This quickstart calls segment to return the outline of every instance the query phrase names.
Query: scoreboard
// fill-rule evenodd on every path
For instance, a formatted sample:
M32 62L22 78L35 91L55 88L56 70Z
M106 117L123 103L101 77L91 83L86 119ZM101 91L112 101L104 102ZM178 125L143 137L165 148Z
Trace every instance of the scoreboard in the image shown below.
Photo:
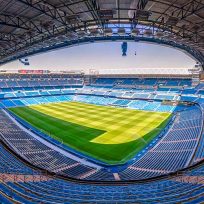
M23 70L18 70L18 73L21 74L47 74L51 72L48 70L29 70L21 69Z

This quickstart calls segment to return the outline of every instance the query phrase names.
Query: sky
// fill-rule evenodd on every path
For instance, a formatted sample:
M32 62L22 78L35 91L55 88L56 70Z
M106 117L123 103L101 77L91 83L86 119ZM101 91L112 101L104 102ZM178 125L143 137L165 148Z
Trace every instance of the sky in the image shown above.
M121 42L105 42L103 43L92 43L76 46L69 48L65 48L29 57L30 66L26 66L22 65L19 61L12 62L7 64L0 67L0 69L9 69L13 70L22 69L33 69L64 70L77 70L104 69L121 69L144 68L191 68L195 65L196 61L181 51L176 49L154 44L135 42L129 42L128 45L127 56L125 57L122 56L121 46Z

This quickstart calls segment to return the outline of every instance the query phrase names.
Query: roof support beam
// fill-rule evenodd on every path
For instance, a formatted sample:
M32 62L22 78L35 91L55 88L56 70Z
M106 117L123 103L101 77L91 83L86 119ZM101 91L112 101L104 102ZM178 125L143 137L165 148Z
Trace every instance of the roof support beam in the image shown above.
M147 4L149 0L139 0L138 5L137 4L138 9L143 10Z
M29 31L34 30L38 32L38 33L42 33L42 31L39 26L40 25L38 25L31 20L26 18L17 16L17 17L15 16L0 14L0 25L3 25L16 28L25 30Z
M34 9L49 17L55 21L59 24L66 26L66 22L64 17L66 16L66 13L57 8L50 4L44 1L40 0L41 1L27 0L17 0L17 1Z
M204 5L199 2L198 2L194 0L192 0L192 1L186 4L179 9L174 10L173 12L173 16L175 16L181 20L182 20L192 15L197 13L203 9L204 9Z
M66 19L67 13L63 11L62 10L57 8L49 3L46 2L48 1L41 0L35 1L37 0L16 0L19 2L36 10L42 14L40 15L44 15L50 18L50 20L54 21L55 23L53 27L53 32L54 34L54 30L58 30L58 27L64 27L65 30L67 30L67 32L70 32L74 34L74 35L78 35L77 34L73 26L72 25L68 25Z
M65 5L67 7L75 5L82 3L86 2L84 1L89 1L87 0L80 0L76 1L76 0L75 1L70 3L69 1L69 3L65 3L65 2L58 4L60 5L56 7L59 8L63 8Z
M130 2L130 7L128 13L129 18L135 18L136 15L138 10L144 10L145 7L149 0L132 0L131 4Z
M84 2L86 3L86 4L89 10L93 10L91 12L93 17L97 22L100 27L103 28L103 24L101 19L99 13L100 8L98 3L97 0L89 0Z

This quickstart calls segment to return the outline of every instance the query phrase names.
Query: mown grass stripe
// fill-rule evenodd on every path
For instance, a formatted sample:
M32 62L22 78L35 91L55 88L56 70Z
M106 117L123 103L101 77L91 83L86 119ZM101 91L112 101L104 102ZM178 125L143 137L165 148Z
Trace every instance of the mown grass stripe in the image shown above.
M167 113L133 110L122 108L118 108L88 104L76 102L63 102L61 103L55 103L16 108L11 108L10 110L37 128L48 134L52 137L56 139L73 148L95 158L110 164L124 163L140 150L158 134L165 125L170 115Z

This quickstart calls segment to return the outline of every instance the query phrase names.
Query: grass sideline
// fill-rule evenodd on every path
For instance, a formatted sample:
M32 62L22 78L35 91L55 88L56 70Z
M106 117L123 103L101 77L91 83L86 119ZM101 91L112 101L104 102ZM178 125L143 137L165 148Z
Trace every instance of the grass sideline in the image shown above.
M118 108L106 106L101 106L76 102L63 102L61 103L53 103L37 105L26 107L9 108L9 110L35 127L47 134L80 152L111 165L116 164L123 164L133 157L136 153L142 150L166 125L171 115L170 113L158 112L151 112L139 110L134 110L123 108Z

